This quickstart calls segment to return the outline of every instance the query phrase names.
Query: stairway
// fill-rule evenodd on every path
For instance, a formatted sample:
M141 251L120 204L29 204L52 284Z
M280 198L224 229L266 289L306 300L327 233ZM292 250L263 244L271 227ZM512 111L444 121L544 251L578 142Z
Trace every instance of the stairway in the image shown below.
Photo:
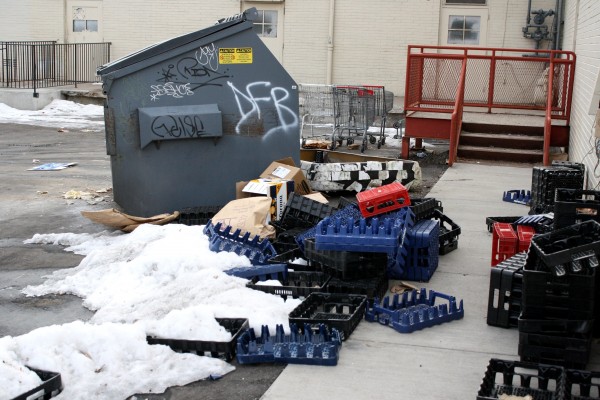
M517 162L526 163L538 163L543 161L543 127L508 125L475 124L463 123L463 129L460 136L457 154L459 158Z

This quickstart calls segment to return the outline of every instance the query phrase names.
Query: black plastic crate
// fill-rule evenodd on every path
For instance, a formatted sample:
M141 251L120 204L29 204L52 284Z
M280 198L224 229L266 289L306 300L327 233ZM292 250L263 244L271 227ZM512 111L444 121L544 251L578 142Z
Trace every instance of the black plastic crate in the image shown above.
M497 359L492 358L489 362L477 395L477 400L490 400L497 399L503 394L526 397L526 395L530 395L537 400L560 400L565 398L565 379L564 368L554 365L549 365Z
M62 382L60 373L53 372L27 367L37 374L42 381L42 383L36 387L11 399L12 400L48 400L58 395L62 390Z
M597 255L600 253L600 223L592 220L576 224L544 234L535 235L531 241L531 248L530 253L535 252L535 256L543 263L535 267L542 266L552 271L557 275L563 275L568 272L568 268L572 272L579 272L580 269L593 269L598 263ZM529 257L526 269L532 269ZM531 257L533 262L535 257Z
M546 334L526 333L520 332L519 339L518 353L521 358L521 361L538 362L563 366L569 368L585 368L588 362L592 343L591 334L583 334L579 335L567 334Z
M176 352L189 353L193 353L201 356L210 354L211 357L218 358L223 358L228 362L232 360L235 356L237 339L249 326L247 318L215 318L217 322L232 334L232 339L226 342L195 340L172 339L147 336L147 343L152 345L155 344L166 345Z
M571 161L552 160L551 166L562 167L578 170L579 171L585 176L585 164L577 162Z
M191 226L196 225L205 225L223 208L222 204L221 206L203 206L186 208L181 210L179 217L172 222Z
M434 198L411 198L411 203L410 207L414 214L414 221L416 222L434 217L436 208L439 212L443 212L443 208L440 201L439 201Z
M518 326L519 332L534 333L559 334L588 334L592 331L594 324L594 320L555 319L551 319L529 318L525 315L520 315L518 321Z
M333 214L337 209L328 205L295 193L292 193L287 203L279 222L282 228L287 229L297 228L306 229L314 226L322 219Z
M290 312L289 317L290 324L294 323L298 325L310 324L312 326L317 326L323 324L329 327L337 329L342 337L342 340L346 340L364 317L366 308L367 298L363 295L324 293L315 292L310 294L303 302Z
M285 253L285 252L299 248L296 237L303 232L304 232L304 228L295 228L278 232L275 239L271 242L278 254Z
M600 399L600 372L596 371L592 371L572 369L566 369L565 373L566 375L565 385L566 389L566 399L573 400L589 400Z
M444 255L458 248L458 238L461 232L461 227L437 209L435 208L433 218L439 221L440 228L440 232L439 239L440 243L439 254Z
M264 292L281 296L285 299L290 295L292 298L307 297L310 293L323 291L329 280L330 276L322 272L304 272L288 271L287 276L279 281L282 285L269 285L260 283L259 279L255 278L246 284L246 287Z
M487 324L493 326L503 327L505 328L518 326L518 318L521 312L521 304L523 293L523 267L525 263L526 253L522 252L515 255L501 262L491 269L487 317Z
M296 248L283 253L282 253L270 258L267 262L274 264L286 264L288 269L288 270L299 271L322 271L322 266L320 263L314 262L305 258L303 252L298 248Z
M315 250L315 238L307 238L304 242L304 253L307 259L320 264L323 271L334 277L346 280L361 279L379 276L384 272L387 266L388 258L387 253L377 253L357 252L330 250Z
M600 222L600 191L561 188L557 188L555 193L554 214L554 228L557 229L565 227L590 220L594 220Z
M557 165L545 167L541 166L537 166L533 168L532 179L532 203L530 213L538 214L552 211L554 203L555 193L556 188L563 188L582 189L585 177L583 171L578 168L571 168Z
M521 218L521 216L502 216L498 217L486 217L486 223L488 231L488 232L492 233L493 231L493 227L494 223L498 222L501 223L507 223L514 224L517 220Z
M328 283L325 291L329 293L348 294L365 295L370 302L376 297L383 298L388 290L389 282L388 276L384 273L379 276L364 279L352 280L343 280L338 278L332 277Z

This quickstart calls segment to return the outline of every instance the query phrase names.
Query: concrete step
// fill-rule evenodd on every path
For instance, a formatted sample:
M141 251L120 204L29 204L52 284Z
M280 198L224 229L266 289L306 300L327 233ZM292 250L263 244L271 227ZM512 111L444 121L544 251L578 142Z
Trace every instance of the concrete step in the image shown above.
M462 131L460 138L460 144L468 146L491 147L496 147L522 149L527 149L538 150L543 149L543 136L523 135L519 134L501 133L479 133Z
M460 144L458 148L457 154L459 158L505 161L528 163L535 163L543 161L543 150L529 149L523 149L500 147L491 147L469 146Z

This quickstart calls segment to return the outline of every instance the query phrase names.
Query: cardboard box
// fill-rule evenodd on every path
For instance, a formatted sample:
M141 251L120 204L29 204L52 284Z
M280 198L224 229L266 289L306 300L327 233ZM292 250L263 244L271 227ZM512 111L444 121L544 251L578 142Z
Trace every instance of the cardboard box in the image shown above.
M278 220L281 218L290 194L294 191L294 180L273 180L261 178L245 182L236 182L236 197L238 199L247 197L264 195L272 199L270 211L270 220Z
M292 157L286 158L272 162L264 171L260 176L260 178L275 180L290 180L294 181L294 190L297 194L304 195L312 193L312 190L301 169L295 166Z

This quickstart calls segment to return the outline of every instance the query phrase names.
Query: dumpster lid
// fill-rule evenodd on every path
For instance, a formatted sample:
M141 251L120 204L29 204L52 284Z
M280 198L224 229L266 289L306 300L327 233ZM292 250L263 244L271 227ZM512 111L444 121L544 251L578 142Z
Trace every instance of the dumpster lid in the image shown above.
M189 33L154 44L109 63L103 65L97 68L97 75L104 75L114 71L131 65L178 47L182 46L231 27L247 21L254 21L258 15L257 9L253 7L235 15L220 19L214 25L204 29Z

